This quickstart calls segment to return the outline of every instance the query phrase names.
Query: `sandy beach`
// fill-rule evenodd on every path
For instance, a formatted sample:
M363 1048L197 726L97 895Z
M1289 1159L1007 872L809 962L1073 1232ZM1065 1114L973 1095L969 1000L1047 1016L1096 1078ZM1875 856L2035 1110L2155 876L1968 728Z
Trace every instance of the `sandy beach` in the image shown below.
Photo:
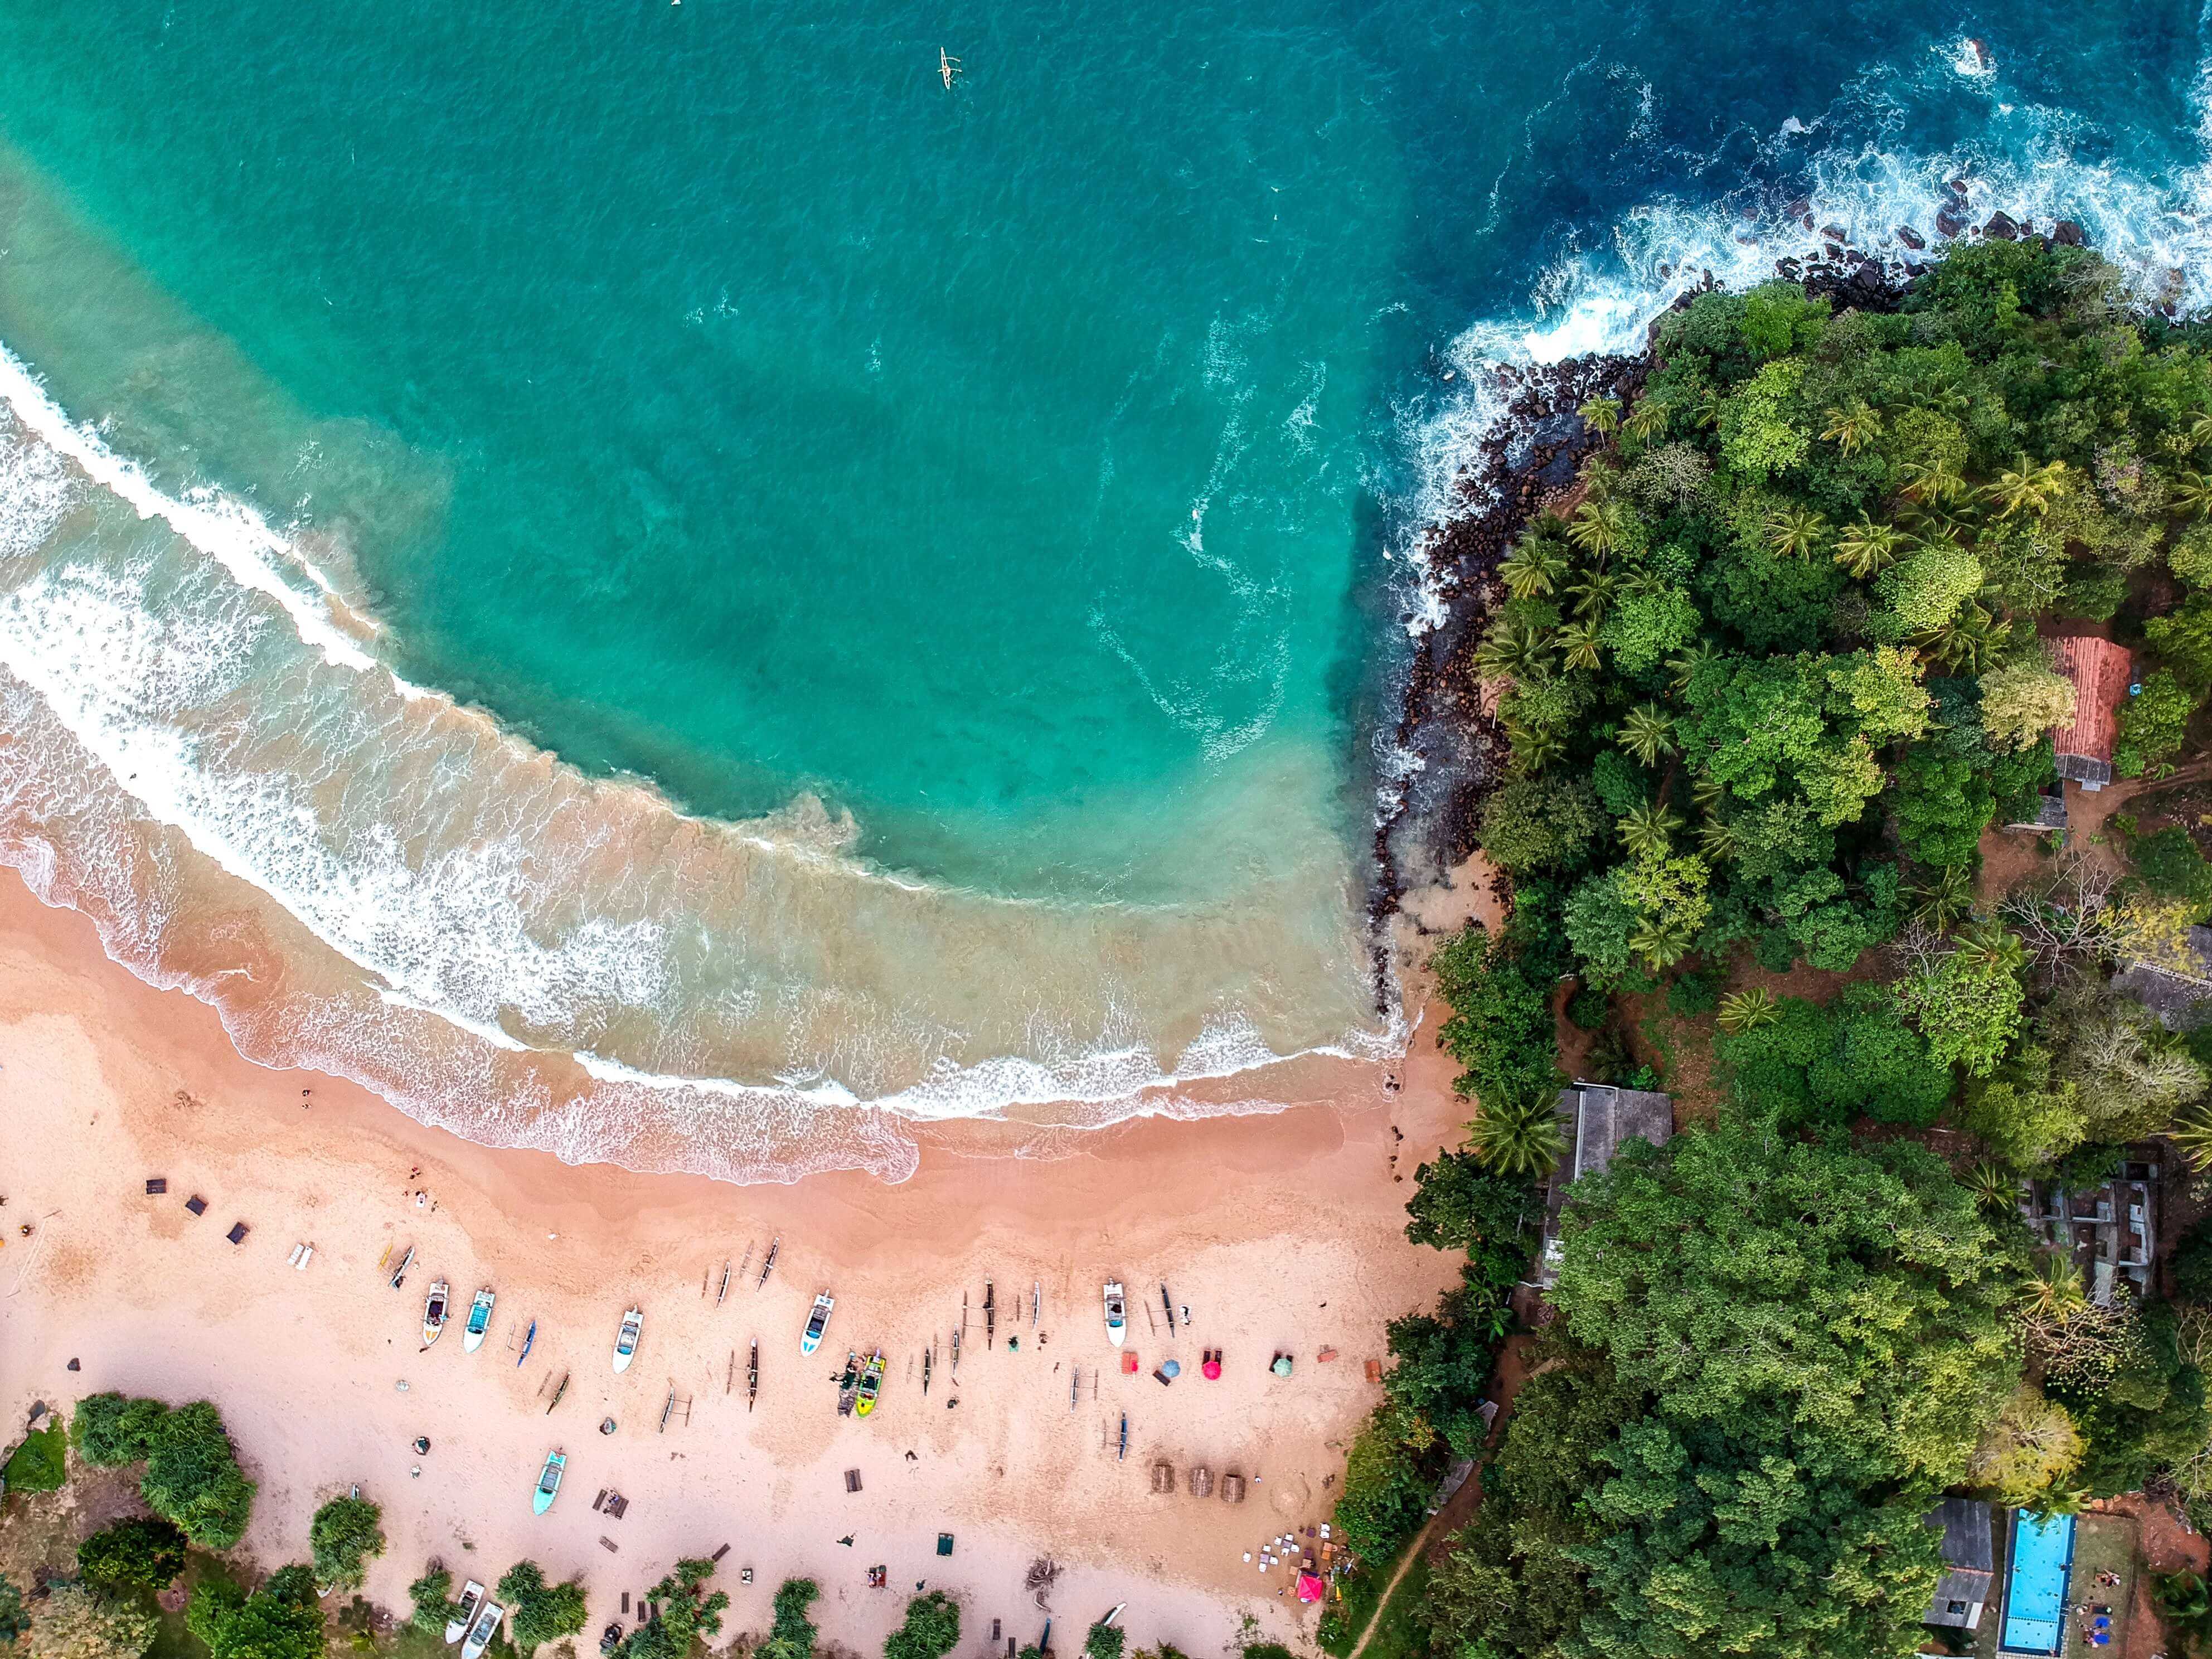
M1380 1393L1365 1376L1389 1320L1431 1303L1455 1265L1402 1237L1413 1166L1457 1134L1463 1111L1425 1025L1404 1066L1316 1066L1308 1092L1279 1113L1180 1121L1156 1118L1061 1140L1053 1158L994 1157L988 1125L933 1129L918 1176L896 1187L851 1174L760 1188L561 1164L546 1154L481 1149L417 1124L352 1085L242 1060L207 1006L143 984L106 959L86 917L40 904L12 873L0 878L0 1410L113 1389L218 1402L261 1492L243 1552L267 1566L304 1557L313 1507L356 1483L383 1506L390 1549L369 1576L369 1597L398 1610L427 1557L489 1583L520 1557L587 1580L594 1632L679 1557L728 1548L719 1582L735 1598L725 1637L764 1628L774 1586L794 1573L818 1579L824 1639L872 1652L919 1583L955 1592L965 1607L964 1651L983 1651L992 1632L1033 1642L1048 1616L1023 1585L1036 1557L1062 1565L1048 1611L1065 1634L1125 1600L1132 1642L1213 1652L1249 1618L1279 1639L1311 1627L1280 1566L1265 1574L1243 1559L1277 1534L1326 1522L1348 1440ZM837 1416L831 1370L879 1346L888 1363L880 1408L867 1420ZM1103 1326L1100 1286L1127 1283L1136 1374L1121 1374ZM434 1279L451 1282L457 1318L435 1346L420 1347L423 1295ZM533 1518L528 1497L545 1455L568 1452L568 1481L549 1515ZM464 1353L458 1318L480 1285L499 1292L483 1349ZM799 1331L817 1289L838 1297L821 1353L800 1357ZM1188 1494L1192 1465L1249 1480L1242 1505ZM610 1355L624 1308L646 1314L638 1358L617 1376ZM759 1404L746 1410L745 1358L759 1341ZM1155 1462L1174 1465L1177 1494L1151 1492ZM999 1310L996 1346L983 1340L987 1283ZM411 1246L416 1263L397 1294L388 1268ZM1198 1374L1206 1347L1226 1353L1219 1382ZM619 1520L593 1506L602 1490L629 1498ZM1296 1356L1290 1378L1267 1372L1278 1349ZM1150 1374L1171 1358L1183 1369L1168 1387ZM968 1307L957 1376L949 1351Z

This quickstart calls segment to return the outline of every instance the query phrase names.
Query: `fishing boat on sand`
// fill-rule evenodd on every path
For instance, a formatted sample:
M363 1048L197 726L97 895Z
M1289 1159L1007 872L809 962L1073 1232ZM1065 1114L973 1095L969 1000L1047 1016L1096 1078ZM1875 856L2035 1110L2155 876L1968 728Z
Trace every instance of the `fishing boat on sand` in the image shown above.
M390 1276L389 1284L395 1291L403 1288L405 1278L416 1257L416 1248L411 1244L407 1247Z
M1106 1327L1110 1343L1116 1347L1123 1346L1127 1332L1126 1297L1123 1285L1118 1281L1109 1281L1103 1286Z
M759 1379L758 1342L757 1339L751 1343L748 1370L748 1413L752 1411L757 1400Z
M488 1329L495 1299L495 1292L489 1287L480 1289L475 1295L464 1328L464 1352L475 1352L483 1345Z
M461 1659L479 1659L497 1633L506 1611L496 1603L487 1603L477 1617L461 1648Z
M860 1381L856 1409L857 1415L863 1418L871 1414L876 1405L884 1372L886 1362L881 1350L878 1349L872 1356Z
M469 1632L485 1595L485 1585L471 1579L465 1583L455 1607L455 1616L445 1626L444 1638L447 1644L458 1644Z
M533 1494L532 1502L533 1513L542 1516L549 1510L556 1497L565 1470L565 1453L556 1449L549 1454Z
M518 1368L526 1362L534 1344L537 1322L534 1319L529 1323L518 1359Z
M422 1344L426 1347L437 1340L449 1316L449 1285L441 1279L434 1283L428 1295L422 1327Z
M817 1352L834 1307L835 1298L830 1292L823 1291L817 1294L802 1337L801 1354L810 1356Z
M621 1373L628 1369L637 1349L641 1334L642 1314L641 1310L634 1307L625 1312L614 1350L612 1364L615 1372Z

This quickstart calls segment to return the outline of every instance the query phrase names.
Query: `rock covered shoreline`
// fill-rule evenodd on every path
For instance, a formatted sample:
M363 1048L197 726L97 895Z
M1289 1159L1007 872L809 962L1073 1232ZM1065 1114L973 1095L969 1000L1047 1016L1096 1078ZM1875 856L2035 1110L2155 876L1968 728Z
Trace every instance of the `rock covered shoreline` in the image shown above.
M1506 404L1453 488L1459 510L1422 532L1427 592L1443 612L1439 622L1416 633L1388 743L1396 782L1385 787L1376 821L1369 915L1380 1003L1388 970L1387 932L1407 894L1443 882L1474 853L1482 804L1502 773L1507 748L1502 727L1485 707L1475 655L1501 593L1494 573L1523 530L1547 508L1571 505L1581 462L1605 442L1577 413L1591 398L1632 398L1652 366L1647 350L1659 325L1652 321L1645 354L1588 356L1551 364L1488 367ZM1844 309L1894 311L1915 278L1936 263L1928 238L1911 225L1895 228L1879 254L1856 247L1841 226L1818 226L1808 200L1791 203L1789 214L1825 238L1818 258L1779 258L1775 273ZM1936 221L1936 239L2015 240L2039 234L2060 246L2084 246L2081 227L2067 219L2043 228L1997 210L1978 226L1966 222L1966 180L1955 179ZM1681 309L1713 283L1709 271L1668 308Z

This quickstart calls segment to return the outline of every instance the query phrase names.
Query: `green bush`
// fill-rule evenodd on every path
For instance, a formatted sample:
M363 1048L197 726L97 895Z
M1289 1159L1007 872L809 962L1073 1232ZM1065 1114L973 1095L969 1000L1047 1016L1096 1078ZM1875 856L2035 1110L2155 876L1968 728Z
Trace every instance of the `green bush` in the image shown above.
M2162 764L2182 747L2197 701L2169 671L2160 670L2142 681L2140 692L2123 704L2118 720L2112 768L2121 775L2133 778Z
M1086 1634L1084 1650L1087 1659L1121 1659L1126 1647L1126 1632L1119 1627L1101 1623L1093 1625Z
M961 1625L959 1608L943 1591L932 1591L909 1600L902 1624L885 1639L884 1659L941 1659L958 1644Z
M213 1659L323 1659L327 1635L311 1567L297 1564L278 1570L262 1588L249 1595L239 1586L222 1577L206 1577L195 1588L186 1610L186 1628L207 1646Z
M442 1635L444 1626L456 1617L459 1609L451 1595L453 1585L452 1573L442 1566L432 1568L409 1586L409 1595L413 1607L410 1623L416 1632Z
M313 1517L310 1534L313 1566L319 1583L349 1589L362 1583L366 1559L383 1554L386 1541L380 1528L380 1509L376 1504L356 1497L338 1497L324 1503Z
M2208 1216L2191 1227L2176 1243L2170 1261L2176 1294L2185 1300L2202 1304L2212 1304L2212 1216Z
M0 1470L0 1480L9 1492L40 1493L59 1490L66 1482L67 1436L62 1424L58 1419L46 1429L28 1433Z
M112 1594L126 1594L140 1589L161 1589L172 1583L185 1570L186 1539L179 1528L167 1520L141 1517L117 1522L88 1536L78 1547L79 1572L86 1581Z
M577 1634L583 1630L586 1617L586 1596L580 1579L550 1583L536 1563L526 1559L514 1566L497 1582L496 1592L512 1616L513 1641L519 1652L526 1656L539 1646Z
M1727 976L1724 969L1717 966L1680 975L1669 988L1668 996L1668 1008L1676 1018L1692 1018L1715 1012Z
M155 1437L167 1414L167 1407L157 1400L130 1398L111 1391L92 1396L79 1403L74 1431L76 1446L84 1462L97 1467L118 1467L147 1460L152 1450Z
M2212 864L2206 860L2186 829L2175 824L2135 841L2130 850L2136 873L2153 891L2166 896L2180 898L2200 908L2212 906Z
M30 1627L21 1591L4 1574L0 1574L0 1643L12 1642L25 1633Z
M776 1590L773 1602L773 1626L760 1650L763 1659L806 1659L813 1652L818 1632L808 1615L811 1605L820 1594L817 1583L809 1577L787 1579Z

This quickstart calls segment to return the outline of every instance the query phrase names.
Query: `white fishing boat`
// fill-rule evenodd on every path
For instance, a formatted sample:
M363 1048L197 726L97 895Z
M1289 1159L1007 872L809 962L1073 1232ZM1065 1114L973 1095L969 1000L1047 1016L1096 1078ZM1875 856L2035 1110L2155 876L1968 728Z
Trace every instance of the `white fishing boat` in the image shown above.
M471 1579L465 1583L455 1608L456 1616L445 1626L444 1640L449 1644L459 1643L468 1634L485 1595L485 1585Z
M449 1316L449 1287L447 1282L441 1279L434 1282L427 1297L422 1328L422 1342L425 1347L435 1342Z
M1103 1286L1106 1328L1110 1341L1116 1348L1123 1346L1127 1334L1126 1297L1123 1285L1118 1281L1109 1281Z
M477 1616L461 1648L461 1659L480 1659L497 1633L504 1617L505 1610L497 1604L488 1602Z
M835 1298L827 1291L817 1294L802 1337L801 1348L802 1354L810 1356L817 1352L827 1326L834 1306Z
M634 1307L625 1312L613 1354L613 1370L618 1374L628 1369L636 1351L641 1333L642 1317L641 1310Z
M488 1286L476 1292L464 1328L464 1352L474 1352L481 1346L487 1333L495 1299L495 1292Z

